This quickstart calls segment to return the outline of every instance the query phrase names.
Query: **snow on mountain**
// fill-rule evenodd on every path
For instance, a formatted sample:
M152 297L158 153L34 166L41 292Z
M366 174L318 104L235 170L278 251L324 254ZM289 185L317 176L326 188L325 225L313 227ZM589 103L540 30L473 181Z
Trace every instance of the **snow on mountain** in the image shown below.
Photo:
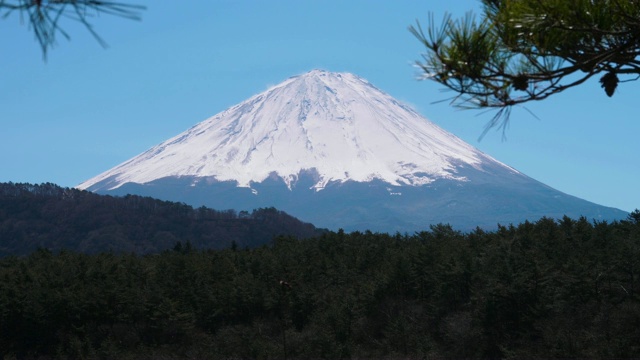
M313 171L316 176L312 187L319 192L330 182L366 182L376 179L392 185L423 185L431 183L437 179L468 180L456 171L461 165L480 170L487 165L502 167L513 173L517 172L489 157L426 119L407 106L400 103L365 80L352 74L313 70L302 75L292 77L277 85L196 125L191 128L108 171L84 182L77 188L94 190L113 190L127 183L143 184L169 177L191 177L196 182L203 178L221 181L236 181L239 187L251 187L252 183L260 183L274 174L291 187L304 171Z
M427 229L430 224L447 223L460 229L488 228L542 217L583 216L600 220L624 219L626 213L576 198L553 189L491 158L442 129L363 79L351 74L314 70L292 78L214 116L110 170L81 184L79 188L104 194L119 195L134 194L218 209L249 210L266 207L274 207L317 226L332 229L412 232Z

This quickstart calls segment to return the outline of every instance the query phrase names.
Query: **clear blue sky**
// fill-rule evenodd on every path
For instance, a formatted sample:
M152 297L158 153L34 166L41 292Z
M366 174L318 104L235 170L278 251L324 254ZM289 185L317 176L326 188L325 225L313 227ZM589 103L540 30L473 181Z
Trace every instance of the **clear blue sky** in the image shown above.
M33 35L17 14L0 21L0 116L0 181L40 183L49 181L69 188L134 156L201 121L289 77L315 68L355 73L401 101L408 103L430 120L497 159L554 188L589 201L630 211L640 207L640 126L637 95L640 82L624 83L612 99L605 96L596 80L545 101L527 106L539 119L515 108L505 142L499 132L491 132L481 141L477 141L491 115L468 111L459 111L437 101L448 97L435 82L416 81L417 71L411 66L424 49L406 28L418 19L425 24L431 11L439 21L446 11L459 18L468 10L479 10L479 0L431 1L335 1L245 1L240 0L140 1L136 3L148 6L141 23L102 15L94 20L95 29L111 46L104 50L88 32L68 20L61 24L71 36L71 42L61 37L45 64Z

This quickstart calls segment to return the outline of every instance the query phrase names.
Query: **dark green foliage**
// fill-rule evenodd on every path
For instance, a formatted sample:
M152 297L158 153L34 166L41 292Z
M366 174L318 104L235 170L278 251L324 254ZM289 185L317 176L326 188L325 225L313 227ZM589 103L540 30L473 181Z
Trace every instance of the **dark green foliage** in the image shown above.
M566 218L559 220L543 219L514 226L501 226L493 233L478 229L468 234L457 232L447 225L432 226L430 230L411 235L331 232L302 242L290 237L277 237L271 245L252 249L201 250L189 249L188 240L173 249L154 255L54 253L41 249L26 257L6 257L0 260L0 348L6 358L115 359L356 358L640 358L640 227L632 214L628 221L609 223Z
M69 34L59 24L60 19L75 20L86 28L102 46L106 47L106 43L97 33L90 22L95 16L111 15L134 20L140 20L140 12L145 9L145 6L114 1L88 0L0 0L0 16L5 18L15 12L19 13L21 20L29 22L29 30L33 30L36 39L40 45L45 60L47 53L56 43L56 36L61 35L70 40Z
M51 184L32 185L28 184L0 183L0 256L29 254L38 248L45 248L54 251L65 249L86 253L106 252L147 254L173 248L177 243L199 249L222 249L230 246L253 247L268 243L277 235L290 235L301 238L311 237L321 233L317 229L273 208L256 209L251 213L243 211L239 215L233 210L218 211L203 207L196 209L184 204L157 200L152 198L128 195L124 197L104 196L74 189L64 188Z
M435 81L454 93L450 103L456 107L481 109L492 108L498 110L487 129L497 126L505 129L512 106L544 99L584 83L600 73L600 83L607 96L613 96L619 83L637 80L640 73L640 1L548 0L482 0L483 10L478 19L471 13L459 20L454 20L448 15L438 24L430 17L428 26L425 30L418 24L409 28L427 50L417 64L423 72L422 77Z

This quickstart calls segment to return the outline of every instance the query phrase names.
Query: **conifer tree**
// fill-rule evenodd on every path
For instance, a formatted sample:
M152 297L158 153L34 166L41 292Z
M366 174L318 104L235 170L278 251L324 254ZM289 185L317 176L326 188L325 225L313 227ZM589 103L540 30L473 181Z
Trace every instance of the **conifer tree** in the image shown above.
M5 17L18 12L20 17L26 19L29 27L34 33L35 37L41 48L43 56L46 60L48 50L56 44L56 37L60 35L70 40L70 35L66 32L60 23L61 19L71 19L81 23L103 47L107 46L106 42L99 36L89 21L93 16L105 14L135 20L140 20L140 12L146 8L144 6L118 1L84 0L0 0L0 16Z
M514 105L541 100L581 84L596 76L606 95L612 97L620 83L638 79L640 72L640 2L621 0L574 0L482 0L484 11L479 19L469 12L463 19L455 20L447 15L439 27L431 17L426 32L419 23L410 27L410 31L419 39L426 49L422 60L417 62L422 78L435 81L455 93L451 101L452 105L462 108L499 110L486 128L504 127Z

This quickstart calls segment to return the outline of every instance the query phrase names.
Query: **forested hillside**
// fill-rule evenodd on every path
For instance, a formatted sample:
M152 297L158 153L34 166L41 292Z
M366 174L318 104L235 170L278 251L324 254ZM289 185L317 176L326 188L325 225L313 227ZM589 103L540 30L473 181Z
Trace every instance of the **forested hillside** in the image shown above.
M565 218L558 221L547 219L500 228L494 232L474 231L464 235L443 224L413 235L331 232L303 241L281 236L272 245L255 248L199 251L181 248L152 255L53 253L42 249L26 257L0 258L0 349L6 358L73 359L177 359L410 358L639 358L640 350L640 212L636 211L626 221L611 223Z
M94 253L111 251L116 253L131 252L139 254L154 253L173 248L178 243L202 249L222 249L230 246L251 247L268 243L277 235L288 235L300 238L308 238L322 233L312 225L301 221L273 208L256 209L251 212L230 210L218 211L203 207L195 209L184 204L157 200L148 197L132 196L116 197L99 195L75 189L63 188L50 183L37 185L29 184L0 183L0 257L10 255L26 255L39 248L56 251L64 249L87 253Z

